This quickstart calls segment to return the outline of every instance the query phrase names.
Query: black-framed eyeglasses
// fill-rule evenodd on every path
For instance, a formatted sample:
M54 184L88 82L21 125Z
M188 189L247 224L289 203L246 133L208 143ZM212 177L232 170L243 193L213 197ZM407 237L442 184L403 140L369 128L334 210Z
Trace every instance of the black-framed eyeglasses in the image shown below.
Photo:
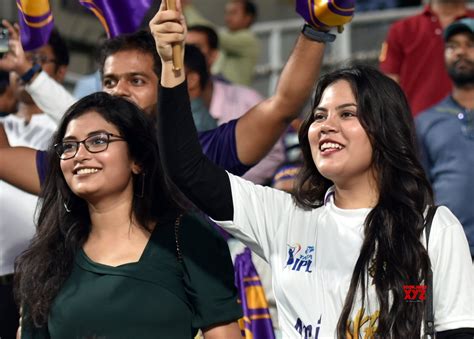
M27 60L34 64L38 64L43 65L47 63L56 63L56 59L52 58L51 59L46 56L47 55L37 54L32 54L28 56L27 55Z
M91 153L97 153L102 152L107 150L109 143L117 141L126 141L123 137L110 133L102 132L97 134L92 135L81 141L66 140L61 142L54 145L55 150L61 160L67 160L73 158L77 154L80 144L83 144L87 150ZM111 137L116 138L111 140Z

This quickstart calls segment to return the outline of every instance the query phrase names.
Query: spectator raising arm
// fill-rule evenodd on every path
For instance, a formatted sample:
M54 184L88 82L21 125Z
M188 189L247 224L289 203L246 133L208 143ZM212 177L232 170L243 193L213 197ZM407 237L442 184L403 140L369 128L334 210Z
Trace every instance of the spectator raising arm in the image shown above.
M40 184L36 164L36 158L37 150L30 148L17 146L19 147L0 147L0 179L20 189L32 194L38 195L40 191ZM18 167L20 163L22 167Z
M301 35L283 72L275 95L247 112L237 123L236 138L238 155L241 162L245 164L253 164L257 162L265 155L287 126L297 115L311 91L321 66L324 48L324 43L312 41ZM186 29L184 21L179 12L163 10L163 7L151 22L150 27L155 37L157 48L162 58L163 64L161 83L164 88L162 94L166 94L166 99L161 101L160 112L176 111L171 117L165 113L158 116L162 131L168 134L159 141L166 143L163 149L166 163L170 166L170 172L177 183L186 186L181 188L185 190L196 184L192 191L205 190L218 185L194 181L191 169L201 166L212 167L202 154L199 144L189 137L193 132L194 128L192 120L188 114L189 104L186 92L182 90L184 79L184 72L174 72L172 68L170 44L183 42ZM220 200L218 191L214 191L213 196L209 196L205 199L215 201L215 205L207 210L207 203L200 204L198 196L194 202L209 215L216 219L228 217L225 207L220 205L225 204L225 199ZM220 178L222 173L216 169L215 178ZM167 145L172 145L172 151L168 151ZM180 156L179 161L169 161ZM177 164L182 164L177 168L173 168ZM224 181L228 180L224 172ZM176 91L172 87L179 87Z
M256 163L267 153L282 134L291 121L299 116L300 112L309 96L318 77L322 62L325 47L324 43L315 42L300 34L292 53L282 72L274 95L253 108L239 119L236 129L236 137L238 157L243 164L252 165Z
M239 160L246 165L254 165L267 154L292 120L298 117L300 112L309 96L318 77L326 44L313 41L302 34L298 38L295 46L281 74L275 94L267 100L253 108L240 118L236 127L236 141ZM187 0L184 4L184 12L187 22L194 23L208 24L196 11L192 5ZM222 48L226 46L232 49L241 49L243 43L238 39L229 38L239 34L226 32L219 35ZM230 39L223 39L224 35ZM244 45L249 42L244 40Z
M51 117L54 121L59 122L63 114L69 106L73 104L76 100L61 84L56 81L44 71L40 71L39 73L35 74L25 87L26 91L30 94L36 105L46 114ZM10 36L10 51L4 58L0 59L0 69L7 71L11 71L15 72L20 76L32 68L33 62L26 57L19 38L19 29L18 25L13 26L6 19L1 22L8 29Z

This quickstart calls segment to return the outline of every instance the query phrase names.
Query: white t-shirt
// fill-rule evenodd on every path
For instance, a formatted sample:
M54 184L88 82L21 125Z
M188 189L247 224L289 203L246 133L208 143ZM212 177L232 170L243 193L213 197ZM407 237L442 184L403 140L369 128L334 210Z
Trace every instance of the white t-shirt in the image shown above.
M273 274L273 286L279 314L279 324L285 338L335 338L336 327L349 286L353 271L363 240L363 223L370 209L341 209L334 205L333 195L329 193L325 206L310 210L303 210L295 205L290 194L270 188L259 186L229 174L234 205L234 220L217 222L225 229L270 263ZM433 268L435 325L436 332L465 327L474 327L474 273L467 241L460 223L446 207L440 207L435 215L430 236L429 254ZM357 330L363 336L377 325L378 311L374 288L369 284L368 296L371 301L362 312L358 300L350 317L351 324L360 323ZM357 322L357 313L362 321Z
M35 232L34 221L34 214L37 202L37 196L29 194L5 182L0 180L0 275L13 273L13 266L15 258L26 249ZM9 115L0 119L3 124L9 142L11 146L25 146L43 150L47 148L50 142L51 137L57 127L54 121L44 114L34 114L28 124L25 123L24 119L15 115Z

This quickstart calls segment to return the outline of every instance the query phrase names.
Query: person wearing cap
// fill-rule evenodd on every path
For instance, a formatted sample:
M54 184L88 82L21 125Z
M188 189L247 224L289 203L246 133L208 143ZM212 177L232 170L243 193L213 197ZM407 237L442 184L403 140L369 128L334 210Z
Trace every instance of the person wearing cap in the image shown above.
M444 57L448 73L454 85L452 92L440 102L419 115L415 118L418 139L421 147L423 164L430 180L435 194L436 204L447 206L455 214L462 224L468 239L471 253L474 259L474 210L471 205L474 198L474 181L471 177L474 173L474 42L474 18L466 18L457 21L447 27L444 33L445 47Z
M421 13L399 20L392 25L382 46L379 58L381 70L399 83L408 99L411 110L414 116L434 105L448 94L453 87L444 66L443 55L444 44L442 34L444 29L453 22L464 17L474 17L474 10L468 8L466 0L429 0Z

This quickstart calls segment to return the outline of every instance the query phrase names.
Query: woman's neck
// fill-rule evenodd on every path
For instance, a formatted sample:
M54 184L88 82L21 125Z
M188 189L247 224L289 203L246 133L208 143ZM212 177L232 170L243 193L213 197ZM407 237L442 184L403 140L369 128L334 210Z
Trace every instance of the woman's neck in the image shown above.
M379 196L375 179L370 179L366 181L362 180L349 183L339 184L335 184L335 192L334 201L336 206L343 209L373 208L378 203Z
M91 222L91 231L90 236L103 238L101 237L123 234L130 231L133 226L137 226L135 219L132 214L132 202L130 197L115 196L113 199L104 199L99 203L89 203L89 211Z

